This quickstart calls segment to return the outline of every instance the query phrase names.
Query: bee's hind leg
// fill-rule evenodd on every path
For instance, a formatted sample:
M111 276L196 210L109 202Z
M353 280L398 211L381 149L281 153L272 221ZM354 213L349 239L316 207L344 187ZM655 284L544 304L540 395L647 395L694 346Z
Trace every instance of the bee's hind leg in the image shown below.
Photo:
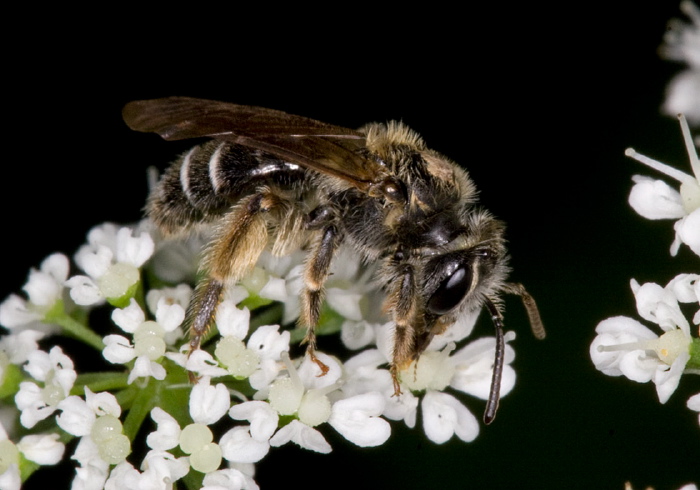
M184 325L190 331L189 354L200 348L202 340L214 322L216 310L223 297L224 288L226 284L238 282L252 270L268 241L267 212L282 204L280 198L266 188L243 199L229 213L224 215L216 227L214 235L206 249L200 268L206 277L198 283L186 314Z

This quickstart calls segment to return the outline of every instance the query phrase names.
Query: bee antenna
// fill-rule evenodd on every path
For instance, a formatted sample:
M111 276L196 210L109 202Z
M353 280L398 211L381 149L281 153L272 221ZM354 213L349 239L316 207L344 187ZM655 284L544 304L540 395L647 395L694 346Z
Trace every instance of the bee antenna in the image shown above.
M485 304L490 314L496 330L496 346L491 386L487 403L483 417L484 424L489 425L494 421L499 404L500 394L500 389L503 371L505 352L505 344L502 315L494 303L487 297Z

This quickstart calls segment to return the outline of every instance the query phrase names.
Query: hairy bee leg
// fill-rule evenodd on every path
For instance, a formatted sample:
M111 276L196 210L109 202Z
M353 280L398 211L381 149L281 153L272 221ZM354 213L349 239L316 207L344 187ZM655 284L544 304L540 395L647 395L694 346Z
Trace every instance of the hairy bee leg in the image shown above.
M194 294L187 311L186 316L188 319L190 339L189 343L190 347L189 351L190 353L199 348L203 337L208 330L213 319L223 291L223 283L217 280L211 278L201 282L196 286Z
M280 204L279 198L269 191L263 191L252 195L245 199L217 225L215 235L207 249L200 268L207 273L207 278L198 284L186 313L185 326L189 328L190 340L190 354L195 350L199 349L203 338L213 323L216 310L223 296L224 285L230 282L237 282L251 271L268 241L267 223L265 213Z
M536 338L541 340L546 337L546 333L538 308L534 299L527 291L523 285L519 283L506 283L504 289L506 293L512 294L520 296L528 315L533 334Z
M332 259L340 243L340 236L335 225L328 225L321 231L320 238L314 245L307 259L304 272L304 289L302 295L301 315L299 320L300 324L306 327L306 334L303 341L307 346L307 354L321 369L321 376L325 375L330 369L315 356L316 344L315 328L318 323L324 295L324 284L328 276Z
M387 300L387 305L394 313L395 330L394 335L394 345L390 370L392 377L394 389L394 396L401 395L401 389L397 374L415 359L415 351L416 331L414 323L416 318L415 280L413 268L406 264L400 267L397 284Z

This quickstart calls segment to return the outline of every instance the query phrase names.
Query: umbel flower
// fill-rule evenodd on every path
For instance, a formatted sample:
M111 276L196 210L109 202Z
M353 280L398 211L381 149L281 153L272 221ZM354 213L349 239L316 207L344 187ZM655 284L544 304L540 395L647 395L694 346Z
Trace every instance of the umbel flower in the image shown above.
M683 374L700 374L700 342L698 328L700 321L700 274L679 274L663 287L654 283L639 284L636 280L631 279L631 288L636 300L638 314L643 319L656 325L660 335L637 320L622 315L601 321L596 328L597 335L590 347L590 356L597 369L610 376L624 376L636 382L654 382L660 403L665 403L677 388ZM682 243L700 257L700 164L686 119L678 115L693 174L687 174L628 149L625 154L681 183L678 191L662 181L636 175L633 179L635 183L630 193L629 204L642 216L649 219L675 219L676 237L671 247L671 254L676 255ZM689 408L696 407L697 402L694 396L688 403ZM690 311L690 321L686 315L686 311Z
M13 294L0 304L0 321L7 330L0 340L0 399L20 428L0 433L0 488L15 489L42 465L65 462L76 465L72 488L204 488L257 489L254 466L277 447L291 443L311 452L328 453L333 450L325 435L330 429L358 448L382 445L391 437L391 424L400 421L414 428L421 409L424 433L438 445L456 437L469 443L479 432L479 422L464 403L466 394L486 400L491 381L496 339L485 338L466 343L479 313L475 312L435 338L418 362L401 374L403 395L395 397L389 366L393 328L381 311L381 296L373 280L373 271L345 250L333 266L318 335L339 335L343 348L336 353L316 352L330 371L321 377L318 364L292 354L305 333L289 326L298 314L303 265L302 253L278 258L265 253L250 275L228 290L216 313L217 322L202 348L188 355L188 343L182 324L192 291L192 263L196 264L198 236L186 242L165 241L152 231L147 221L128 228L105 223L90 231L87 242L74 257L79 270L71 272L68 257L55 253L29 274L24 296ZM61 346L64 334L79 340L101 360L92 370L85 370L84 353ZM512 346L507 344L501 396L508 393L515 384ZM197 374L198 383L189 383L187 371ZM96 319L107 319L109 324L91 325ZM77 441L67 452L65 444L73 439ZM90 314L99 308L107 314Z
M674 226L677 235L671 246L671 254L676 256L681 244L685 244L696 254L700 257L700 161L697 154L686 119L683 115L678 115L690 163L692 174L688 174L638 153L632 148L625 150L627 155L675 180L680 183L678 191L663 181L643 176L635 175L633 179L635 183L630 193L629 202L633 209L643 217L654 220L665 219L676 219Z
M637 320L625 316L612 317L601 322L596 329L597 336L591 345L590 354L597 369L611 376L623 375L634 381L641 382L653 381L656 386L659 401L664 404L676 389L684 372L700 374L700 341L691 335L690 325L679 307L681 302L700 306L700 275L683 274L676 277L665 288L653 283L639 284L632 279L631 285L637 301L638 312L642 318L656 325L663 332L660 336ZM700 324L700 307L692 321Z

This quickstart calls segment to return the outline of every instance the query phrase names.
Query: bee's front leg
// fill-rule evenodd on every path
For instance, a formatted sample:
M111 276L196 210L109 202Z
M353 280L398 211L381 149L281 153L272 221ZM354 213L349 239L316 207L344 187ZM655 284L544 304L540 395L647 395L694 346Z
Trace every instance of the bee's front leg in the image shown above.
M394 285L387 298L385 310L393 311L395 326L392 359L390 370L394 386L394 396L401 395L401 390L398 375L400 371L406 368L412 361L417 360L419 353L416 347L416 316L417 306L415 276L413 268L408 264L402 264L397 266L393 274L395 276Z

